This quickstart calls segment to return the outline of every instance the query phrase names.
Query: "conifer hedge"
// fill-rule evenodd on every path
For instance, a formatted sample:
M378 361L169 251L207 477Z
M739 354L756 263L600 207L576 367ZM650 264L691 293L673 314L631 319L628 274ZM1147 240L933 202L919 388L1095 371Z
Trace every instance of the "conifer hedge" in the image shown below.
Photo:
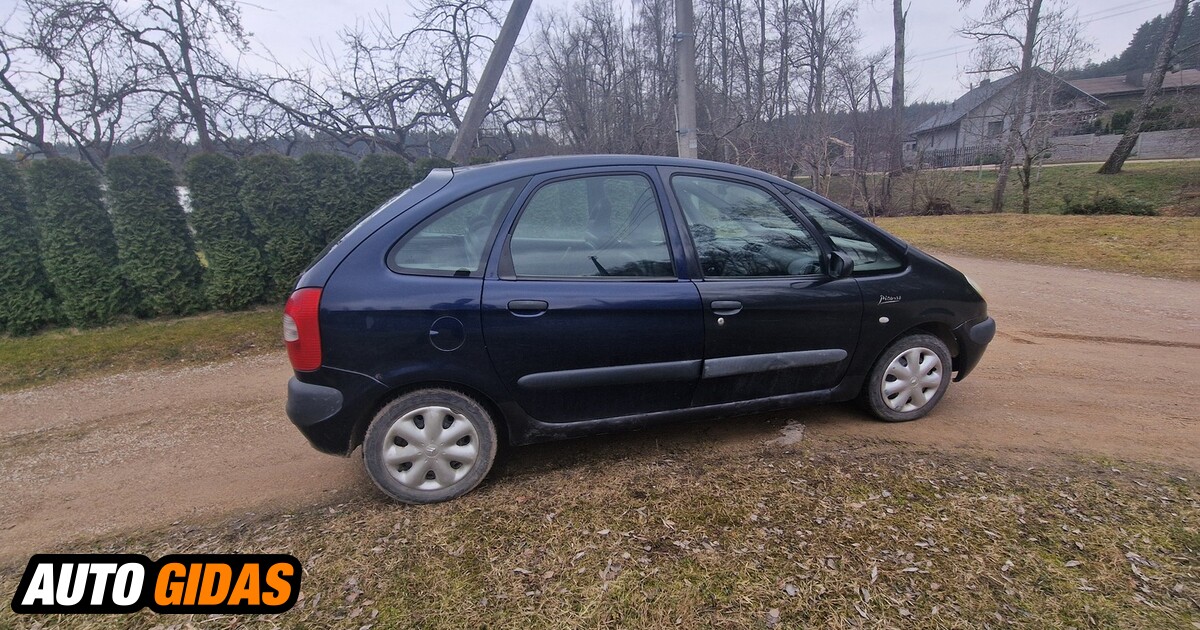
M358 163L358 177L359 213L363 214L371 211L417 182L407 161L402 156L385 154L369 154Z
M29 334L54 321L58 315L52 288L43 268L38 249L37 235L28 209L24 185L18 169L8 160L0 160L0 333L6 332L16 335Z
M328 243L337 237L363 214L356 185L356 172L354 162L346 157L335 154L309 153L299 160L299 173L306 206L314 232L321 243Z
M169 163L156 156L115 156L106 162L107 198L123 274L140 298L134 309L137 315L153 317L171 314L182 315L197 312L205 307L201 290L202 268L178 198L176 177Z
M29 206L38 235L43 263L67 321L76 326L103 325L125 311L132 297L120 272L117 249L110 219L103 205L99 178L90 167L66 158L33 161L28 172Z
M191 207L190 218L199 248L204 254L207 266L204 288L206 298L212 307L227 310L243 309L263 300L266 292L267 268L265 259L239 197L240 182L237 162L226 156L215 154L201 154L186 162L184 173L189 192Z
M268 291L271 297L278 298L287 294L300 274L320 250L321 246L312 229L302 196L298 170L294 160L280 155L260 155L244 159L241 164L242 185L240 195L244 210L255 230L262 237L268 270Z

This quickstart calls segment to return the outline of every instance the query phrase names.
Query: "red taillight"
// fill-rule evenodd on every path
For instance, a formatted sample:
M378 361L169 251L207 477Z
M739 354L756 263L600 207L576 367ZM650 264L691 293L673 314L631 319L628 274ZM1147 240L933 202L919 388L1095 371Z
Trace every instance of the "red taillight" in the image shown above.
M322 360L320 335L318 320L319 304L322 292L320 288L305 288L294 291L286 302L283 319L284 339L291 365L295 371L313 371L319 368Z

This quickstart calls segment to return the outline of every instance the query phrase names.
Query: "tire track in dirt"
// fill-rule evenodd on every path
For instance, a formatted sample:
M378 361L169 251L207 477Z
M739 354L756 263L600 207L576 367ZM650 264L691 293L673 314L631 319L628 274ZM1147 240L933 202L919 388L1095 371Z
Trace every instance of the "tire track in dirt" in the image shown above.
M1181 348L1200 349L1200 343L1192 343L1181 341L1170 341L1125 337L1114 337L1038 331L1024 333L1036 337L1089 342L1137 345Z

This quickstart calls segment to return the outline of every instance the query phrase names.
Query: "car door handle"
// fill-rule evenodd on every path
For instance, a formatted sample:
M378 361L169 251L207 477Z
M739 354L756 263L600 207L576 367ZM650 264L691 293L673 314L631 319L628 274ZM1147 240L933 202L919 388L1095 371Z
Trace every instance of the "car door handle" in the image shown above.
M715 314L720 316L735 315L742 310L742 303L738 301L725 301L719 300L711 302L710 307Z
M548 309L548 302L541 300L513 300L508 303L508 309L515 315L525 317L531 317L540 315Z

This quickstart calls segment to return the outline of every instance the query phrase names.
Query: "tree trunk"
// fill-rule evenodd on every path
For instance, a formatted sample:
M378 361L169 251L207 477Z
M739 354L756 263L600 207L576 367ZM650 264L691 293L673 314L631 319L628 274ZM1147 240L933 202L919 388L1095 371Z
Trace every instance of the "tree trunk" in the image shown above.
M1012 165L1015 159L1016 146L1026 113L1026 108L1034 78L1032 67L1042 0L1033 0L1027 15L1025 39L1023 40L1020 76L1018 82L1018 94L1015 100L1014 110L1002 161L999 166L996 185L993 195L991 211L997 213L1003 210L1005 193Z
M1030 214L1030 192L1032 177L1033 156L1026 152L1023 160L1022 169L1020 174L1022 187L1022 214Z
M882 181L880 204L882 208L890 208L892 204L892 190L893 178L901 176L903 171L904 115L905 95L904 78L906 13L903 9L901 0L893 0L894 49L893 54L893 73L891 91L891 116L889 168Z
M1114 150L1098 172L1109 175L1120 173L1125 161L1130 155L1139 137L1140 129L1151 109L1160 91L1167 71L1171 63L1172 51L1180 33L1191 0L1175 0L1175 4L1165 33L1157 54L1154 68L1139 106Z
M175 18L178 29L180 52L187 90L183 90L181 95L195 125L201 150L206 153L216 152L216 146L212 139L208 124L207 116L200 92L198 78L192 63L192 57L193 51L188 26L185 22L183 5L181 0L174 0Z

